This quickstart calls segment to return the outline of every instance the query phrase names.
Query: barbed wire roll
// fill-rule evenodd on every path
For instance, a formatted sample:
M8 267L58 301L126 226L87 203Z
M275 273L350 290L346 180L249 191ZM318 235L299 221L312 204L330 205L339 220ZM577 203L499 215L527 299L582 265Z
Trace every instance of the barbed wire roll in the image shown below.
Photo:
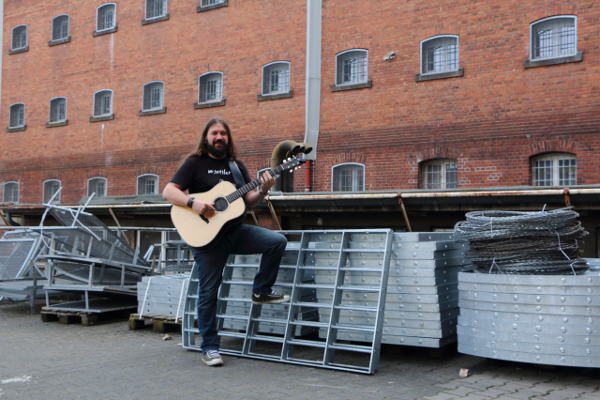
M456 224L454 230L456 238L470 243L467 255L476 271L488 273L527 274L579 274L588 268L586 261L579 257L579 241L589 233L581 226L578 213L569 208L545 211L502 211L496 210L467 212L465 221L461 221Z

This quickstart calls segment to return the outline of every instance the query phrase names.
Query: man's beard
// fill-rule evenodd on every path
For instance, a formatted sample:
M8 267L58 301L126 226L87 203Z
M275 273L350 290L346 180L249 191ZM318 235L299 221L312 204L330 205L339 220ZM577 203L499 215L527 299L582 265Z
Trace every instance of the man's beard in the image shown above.
M210 154L217 158L221 158L227 155L228 151L228 145L220 141L220 143L223 143L222 147L218 148L210 144L207 144L207 149Z

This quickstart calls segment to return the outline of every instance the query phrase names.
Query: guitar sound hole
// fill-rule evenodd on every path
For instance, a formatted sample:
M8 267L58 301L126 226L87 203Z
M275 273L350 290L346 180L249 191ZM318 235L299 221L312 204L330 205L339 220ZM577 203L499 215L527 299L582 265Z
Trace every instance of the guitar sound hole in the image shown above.
M220 198L215 199L214 203L216 211L223 211L228 208L228 203L226 199L224 197L220 197Z

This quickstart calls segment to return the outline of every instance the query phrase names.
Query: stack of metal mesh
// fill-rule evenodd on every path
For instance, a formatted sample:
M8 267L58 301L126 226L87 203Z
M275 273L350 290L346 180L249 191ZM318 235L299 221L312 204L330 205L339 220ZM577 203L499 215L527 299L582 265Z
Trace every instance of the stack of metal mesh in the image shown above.
M174 275L166 275L146 276L137 284L138 316L159 317L168 317L177 320L183 316L185 296L189 282L189 274L178 274Z
M587 268L585 260L578 258L579 242L587 233L578 220L579 214L568 208L556 209L558 210L531 212L507 211L475 211L466 214L466 221L459 222L455 227L456 239L468 241L470 249L468 255L473 266L478 272L517 274L578 274Z
M258 269L260 261L260 255L236 255L231 257L227 264L224 276L224 283L229 283L227 296L229 300L226 309L221 311L229 315L248 315L250 310L250 304L247 300L251 298L253 281ZM287 319L289 311L289 305L271 305L267 304L262 306L261 317L266 320L258 325L258 332L283 335L285 326L281 324L268 322L268 319ZM288 244L281 263L275 287L290 287L293 280L297 262L297 243L292 242ZM223 328L245 330L247 322L226 317L223 321ZM302 307L300 319L305 320L317 320L318 316L316 308ZM307 302L315 298L314 290L301 289L300 297ZM314 274L310 271L302 270L300 282L313 282ZM296 335L307 335L315 330L308 327L299 325L296 329Z
M456 341L456 323L458 312L457 276L464 263L464 245L453 240L452 233L441 232L433 233L412 233L396 232L394 236L390 265L384 316L382 343L437 348ZM373 262L374 255L366 252L351 255L350 262L358 266ZM337 263L337 258L328 257L327 253L314 253L316 265L328 266ZM359 332L353 333L345 332L339 335L340 340L367 341L369 336ZM373 316L366 312L353 311L351 318L353 323L368 322ZM332 282L334 277L326 271L316 271L315 280L317 284ZM354 275L354 283L370 284L377 279L364 272ZM319 316L321 321L327 321L329 317L326 309L322 309ZM366 249L373 247L373 243L365 242L359 245ZM359 304L367 299L355 298L355 303ZM316 292L319 299L326 293Z

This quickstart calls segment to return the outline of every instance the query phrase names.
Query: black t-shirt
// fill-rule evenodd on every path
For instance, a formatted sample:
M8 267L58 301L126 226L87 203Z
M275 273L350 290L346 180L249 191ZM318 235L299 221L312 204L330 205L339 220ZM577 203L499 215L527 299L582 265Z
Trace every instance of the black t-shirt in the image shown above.
M222 181L229 181L235 185L235 181L229 167L229 161L227 158L221 159L214 159L208 156L196 156L188 158L176 172L170 182L178 184L183 191L187 190L190 194L206 192L213 188L217 184ZM237 226L242 223L245 213L243 215L226 223L211 244L205 247L210 247L212 243L218 243L223 236L233 227ZM241 172L244 183L250 182L250 179L246 167L239 161L236 162Z
M208 156L202 156L198 157L191 157L187 159L175 174L171 181L180 186L181 190L188 190L189 194L204 192L208 191L221 181L227 181L232 182L235 186L235 182L229 166L229 161L227 158L221 159L214 159ZM235 161L241 170L244 183L250 182L249 175L245 166L239 161Z

